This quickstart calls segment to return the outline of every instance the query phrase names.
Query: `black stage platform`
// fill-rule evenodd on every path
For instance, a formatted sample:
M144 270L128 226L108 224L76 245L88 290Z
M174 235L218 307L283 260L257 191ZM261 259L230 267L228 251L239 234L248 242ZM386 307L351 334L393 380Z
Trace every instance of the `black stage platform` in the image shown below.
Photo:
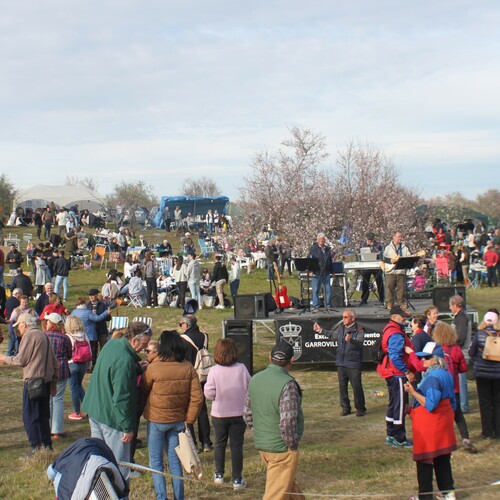
M231 337L236 332L238 336L245 332L249 342L253 343L272 344L276 341L283 339L290 343L295 350L295 363L314 363L333 362L336 356L337 342L313 331L313 325L316 321L322 328L328 330L336 328L342 320L342 314L345 309L351 309L356 313L356 322L365 329L364 352L363 358L365 362L372 362L371 350L381 342L381 334L389 319L389 311L378 303L360 306L355 301L351 306L331 308L327 310L321 309L317 312L287 309L279 313L275 311L269 313L267 317L241 318L227 318L223 323L223 336ZM425 309L433 304L432 299L412 299L413 308L407 309L410 314L421 314ZM478 321L477 310L467 307L466 311L471 319L471 324ZM439 312L439 319L451 323L452 317L450 312ZM263 325L269 334L260 336L258 332ZM411 329L408 323L407 332L411 335ZM466 345L470 343L470 330Z

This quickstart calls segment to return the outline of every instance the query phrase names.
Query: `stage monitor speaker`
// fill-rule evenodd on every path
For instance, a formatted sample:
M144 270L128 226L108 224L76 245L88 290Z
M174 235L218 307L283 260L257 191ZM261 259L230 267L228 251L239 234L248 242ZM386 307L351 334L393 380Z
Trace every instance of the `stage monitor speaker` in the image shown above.
M245 365L251 375L253 375L253 348L252 325L252 320L224 320L224 337L232 339L236 346L238 351L238 361Z
M266 306L266 298L264 294L258 294L254 295L237 295L234 299L234 315L235 319L253 319L268 318L268 309Z
M444 287L437 287L432 290L433 294L433 304L437 307L439 312L449 312L449 299L454 295L460 295L463 299L465 305L466 301L466 292L464 286L448 286Z
M337 285L333 285L331 288L331 301L332 307L336 308L339 307L343 307L344 305L344 290L343 286Z

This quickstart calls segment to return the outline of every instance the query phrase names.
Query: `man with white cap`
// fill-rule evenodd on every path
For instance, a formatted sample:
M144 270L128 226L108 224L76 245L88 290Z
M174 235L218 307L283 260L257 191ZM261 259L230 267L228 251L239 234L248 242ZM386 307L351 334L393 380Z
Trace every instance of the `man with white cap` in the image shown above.
M23 367L23 378L24 382L23 393L23 422L31 448L29 452L20 458L27 458L42 448L52 449L49 402L51 394L55 394L59 368L57 360L49 340L45 334L39 327L39 322L37 318L31 315L22 313L13 326L18 328L18 332L22 339L18 354L14 356L0 355L0 363ZM44 379L45 394L39 399L33 400L28 397L28 380Z

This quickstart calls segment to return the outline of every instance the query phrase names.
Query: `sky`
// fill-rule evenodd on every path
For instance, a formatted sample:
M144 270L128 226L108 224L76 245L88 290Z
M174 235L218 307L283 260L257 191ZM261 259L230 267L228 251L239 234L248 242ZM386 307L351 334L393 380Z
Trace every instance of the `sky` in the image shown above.
M414 187L426 198L458 190L470 199L490 188L499 188L500 130L500 5L499 1L309 0L273 0L245 2L222 0L77 0L0 1L0 170L20 190L38 184L63 184L66 176L93 177L103 195L111 192L116 183L144 181L159 195L179 195L185 178L211 177L229 198L237 198L245 178L251 177L250 163L257 152L276 151L289 136L289 127L305 127L325 136L330 156L323 166L335 169L336 156L350 141L367 143L383 151L399 167L401 183Z

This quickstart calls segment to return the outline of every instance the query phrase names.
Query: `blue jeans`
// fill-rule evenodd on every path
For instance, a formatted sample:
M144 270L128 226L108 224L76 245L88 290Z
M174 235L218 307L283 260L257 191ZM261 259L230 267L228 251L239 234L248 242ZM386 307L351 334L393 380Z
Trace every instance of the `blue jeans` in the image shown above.
M470 409L468 391L468 387L467 382L466 373L459 373L460 397L460 401L462 412L468 413Z
M313 307L320 308L319 295L323 285L324 291L324 306L329 307L331 303L331 292L330 277L330 273L324 273L322 274L318 273L313 276L312 279Z
M75 413L79 414L81 407L81 402L83 401L85 394L82 384L88 365L88 363L69 363L70 374L69 383L71 391L72 402Z
M12 325L9 322L8 326L8 330L10 335L9 338L8 351L7 355L9 356L13 356L17 354L19 349L20 338L17 335Z
M239 287L240 283L240 279L236 279L236 280L230 282L230 286L231 296L234 298L237 294Z
M111 449L117 461L130 462L130 457L131 443L122 441L123 432L112 428L104 424L98 422L94 419L90 417L89 419L91 431L91 437L103 440ZM130 469L127 467L119 467L120 471L127 482L128 483L130 476Z
M68 291L68 277L66 276L61 276L57 275L55 279L54 293L59 295L59 289L62 282L63 290L63 299L66 300Z
M53 434L62 434L64 431L64 395L67 383L67 379L58 380L57 384L56 395L50 398L50 410L51 432Z
M198 301L199 306L201 307L202 303L201 298L200 283L199 279L190 279L189 281L188 279L188 284L191 295L192 298Z
M152 422L147 422L147 428L149 455L149 464L152 469L162 472L164 471L163 451L166 446L169 469L172 476L182 477L182 467L179 459L175 451L175 447L179 445L178 433L184 430L185 426L183 421L163 424ZM164 476L153 474L153 482L157 500L167 500L166 482ZM184 500L184 484L183 480L172 477L172 484L175 500Z

